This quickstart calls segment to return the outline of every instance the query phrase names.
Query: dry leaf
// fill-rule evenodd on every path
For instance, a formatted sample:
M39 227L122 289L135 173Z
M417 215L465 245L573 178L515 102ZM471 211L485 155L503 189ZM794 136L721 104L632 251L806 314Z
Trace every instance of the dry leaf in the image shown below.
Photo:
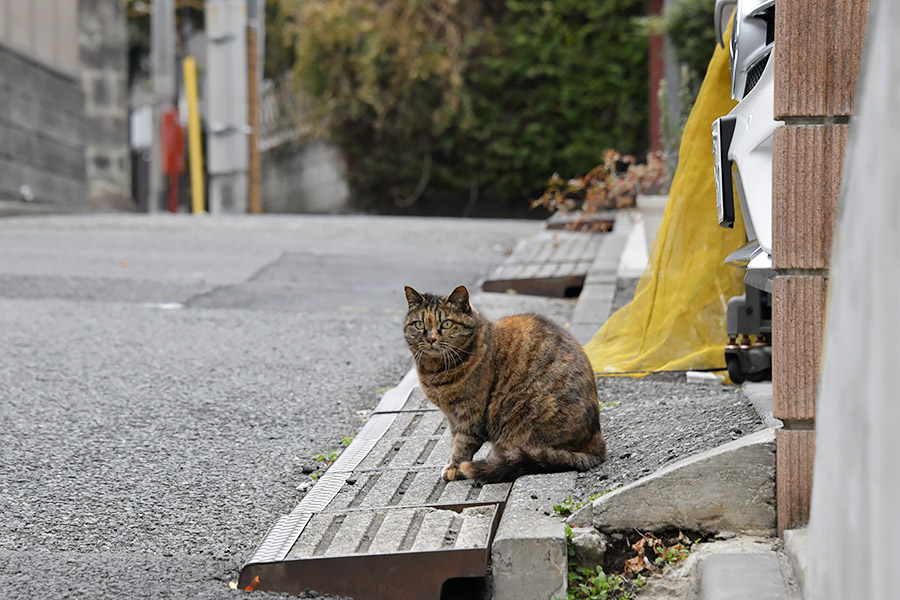
M624 576L630 576L635 575L646 569L645 561L643 556L639 555L625 561L624 570Z
M632 545L633 550L640 556L644 556L644 546L647 541L645 537L641 537L637 542Z

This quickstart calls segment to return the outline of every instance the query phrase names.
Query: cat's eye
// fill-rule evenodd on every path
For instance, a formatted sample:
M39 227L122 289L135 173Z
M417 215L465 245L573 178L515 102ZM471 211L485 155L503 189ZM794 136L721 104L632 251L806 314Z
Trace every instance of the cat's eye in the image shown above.
M454 323L450 320L446 320L442 322L441 327L443 329L448 329L452 327Z
M414 323L414 327L418 330L424 330L425 326L423 321L415 321Z

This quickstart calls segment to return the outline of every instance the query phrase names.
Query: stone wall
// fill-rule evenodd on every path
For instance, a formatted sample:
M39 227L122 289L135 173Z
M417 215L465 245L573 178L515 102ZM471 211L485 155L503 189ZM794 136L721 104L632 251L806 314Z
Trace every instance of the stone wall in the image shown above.
M285 144L262 155L262 189L263 211L269 213L339 213L348 211L349 189L343 174L343 163L339 153L325 142L320 141L303 144L299 143Z
M131 197L131 162L129 150L127 71L128 32L125 3L120 0L78 0L79 48L81 66L80 77L85 99L84 107L87 124L85 146L89 205L93 210L134 210L134 203Z
M4 212L29 210L49 206L80 211L86 207L85 182L83 96L77 79L0 43L0 114L0 201Z
M832 239L860 60L868 19L868 0L777 0L775 44L775 117L786 124L777 130L773 142L773 266L776 274L773 289L773 413L786 424L777 437L777 498L779 531L808 522L815 450L816 402Z

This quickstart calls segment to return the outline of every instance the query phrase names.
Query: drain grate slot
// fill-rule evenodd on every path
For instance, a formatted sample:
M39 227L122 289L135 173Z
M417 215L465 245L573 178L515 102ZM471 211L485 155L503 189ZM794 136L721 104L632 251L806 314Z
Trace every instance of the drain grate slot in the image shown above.
M364 554L368 551L372 544L376 535L380 529L386 517L386 512L378 512L374 517L367 528L361 540L356 549L356 553L360 554Z
M416 473L412 472L408 472L401 481L394 494L388 502L389 505L395 505L399 504L409 488L413 480L416 476Z
M375 486L383 474L379 472L368 474L368 477L365 483L349 503L347 507L357 507L361 505L365 499Z
M324 532L322 537L316 546L313 553L314 556L321 556L328 550L341 525L345 519L345 515L337 515L332 518L330 523Z
M416 511L413 516L409 524L406 534L403 538L398 548L399 551L408 551L412 548L417 538L420 529L425 519L426 515L425 511Z
M403 430L401 435L404 437L409 437L421 421L422 419L422 413L414 413L409 423Z
M437 444L438 440L436 439L431 439L426 442L422 450L419 454L416 459L416 464L421 465L425 464Z

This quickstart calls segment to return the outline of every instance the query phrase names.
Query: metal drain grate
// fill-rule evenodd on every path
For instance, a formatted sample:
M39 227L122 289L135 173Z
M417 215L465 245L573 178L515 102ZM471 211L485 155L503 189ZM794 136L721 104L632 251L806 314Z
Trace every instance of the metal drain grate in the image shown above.
M442 582L454 577L485 577L491 542L512 484L476 485L466 481L442 482L441 471L450 453L450 436L443 415L428 402L420 388L413 370L395 388L386 394L361 432L291 513L278 519L242 569L239 584L243 589L258 577L258 590L298 593L308 589L362 599L439 598Z

